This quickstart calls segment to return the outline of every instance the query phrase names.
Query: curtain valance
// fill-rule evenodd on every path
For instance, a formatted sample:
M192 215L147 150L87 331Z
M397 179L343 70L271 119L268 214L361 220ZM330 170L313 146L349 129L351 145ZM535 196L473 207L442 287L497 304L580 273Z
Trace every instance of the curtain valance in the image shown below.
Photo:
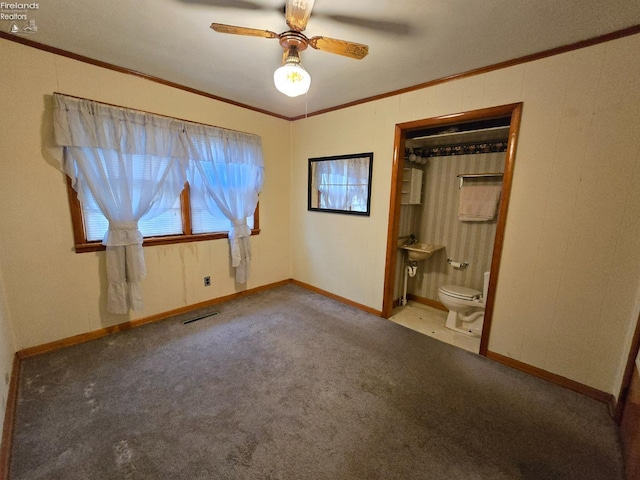
M191 153L191 158L212 161L218 163L233 163L251 165L262 169L264 166L261 137L253 134L223 129L202 124L186 123L185 127L192 145L197 151ZM203 155L201 150L209 148L209 153Z
M186 122L145 112L108 105L88 100L58 94L54 94L55 103L54 116L55 143L60 146L89 147L108 149L128 154L149 155L187 160L190 152L189 141L185 128Z

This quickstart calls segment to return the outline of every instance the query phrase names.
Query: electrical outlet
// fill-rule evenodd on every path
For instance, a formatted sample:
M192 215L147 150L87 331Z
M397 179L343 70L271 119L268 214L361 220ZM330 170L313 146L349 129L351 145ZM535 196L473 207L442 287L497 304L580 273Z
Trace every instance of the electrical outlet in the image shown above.
M211 280L210 276L205 276L204 279L204 287L211 286Z

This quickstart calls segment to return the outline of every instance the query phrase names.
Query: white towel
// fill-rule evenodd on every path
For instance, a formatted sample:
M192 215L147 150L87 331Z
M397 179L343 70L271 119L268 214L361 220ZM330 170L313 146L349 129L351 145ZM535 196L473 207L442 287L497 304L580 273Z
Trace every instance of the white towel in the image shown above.
M501 191L501 186L464 186L460 189L459 206L459 221L474 221L476 222L492 220L495 216Z

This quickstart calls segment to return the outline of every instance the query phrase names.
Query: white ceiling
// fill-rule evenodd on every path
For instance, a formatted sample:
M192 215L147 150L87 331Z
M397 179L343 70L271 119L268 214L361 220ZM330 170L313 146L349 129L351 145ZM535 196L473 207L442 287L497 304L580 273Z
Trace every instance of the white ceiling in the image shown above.
M302 63L312 76L311 89L306 97L288 98L275 89L272 79L273 71L281 64L282 50L277 40L216 33L208 27L213 22L282 32L288 29L283 16L284 0L58 0L39 2L39 9L28 12L29 19L35 20L37 32L27 37L33 41L129 69L289 118L321 110L584 40L640 24L640 0L317 0L305 34L309 37L319 35L368 44L370 54L361 61L310 49L301 53Z

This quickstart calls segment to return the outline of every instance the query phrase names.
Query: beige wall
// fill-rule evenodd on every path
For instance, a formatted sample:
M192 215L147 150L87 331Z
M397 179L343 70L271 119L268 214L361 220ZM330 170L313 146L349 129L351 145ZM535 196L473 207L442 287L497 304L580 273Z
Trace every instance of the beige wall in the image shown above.
M524 105L519 144L489 346L491 350L617 396L632 331L638 316L638 287L640 283L640 149L640 91L638 87L640 34L575 51L298 121L293 123L292 156L292 247L295 278L376 309L382 309L382 303L394 129L396 123L523 101ZM372 217L365 218L306 211L306 161L311 157L374 151Z
M133 76L114 72L0 39L0 53L4 65L0 95L2 118L0 125L0 204L2 208L0 227L0 272L4 275L8 314L15 328L16 348L20 349L99 329L108 326L194 304L242 290L291 278L289 205L290 175L289 122L158 84ZM261 234L252 238L253 260L250 280L245 287L236 285L230 264L227 239L221 240L144 248L148 277L143 283L145 310L127 315L113 315L105 312L104 252L74 254L71 222L64 176L57 170L54 155L43 143L51 138L51 94L55 91L256 134L262 136L266 167L264 188L261 198L260 220ZM213 286L203 287L204 275L211 276Z
M294 278L361 304L380 310L382 303L387 225L390 193L391 161L393 150L394 119L397 108L398 97L386 99L293 122L292 139L292 248L294 271ZM308 158L367 152L374 152L371 207L371 217L320 212L307 210L307 184Z

